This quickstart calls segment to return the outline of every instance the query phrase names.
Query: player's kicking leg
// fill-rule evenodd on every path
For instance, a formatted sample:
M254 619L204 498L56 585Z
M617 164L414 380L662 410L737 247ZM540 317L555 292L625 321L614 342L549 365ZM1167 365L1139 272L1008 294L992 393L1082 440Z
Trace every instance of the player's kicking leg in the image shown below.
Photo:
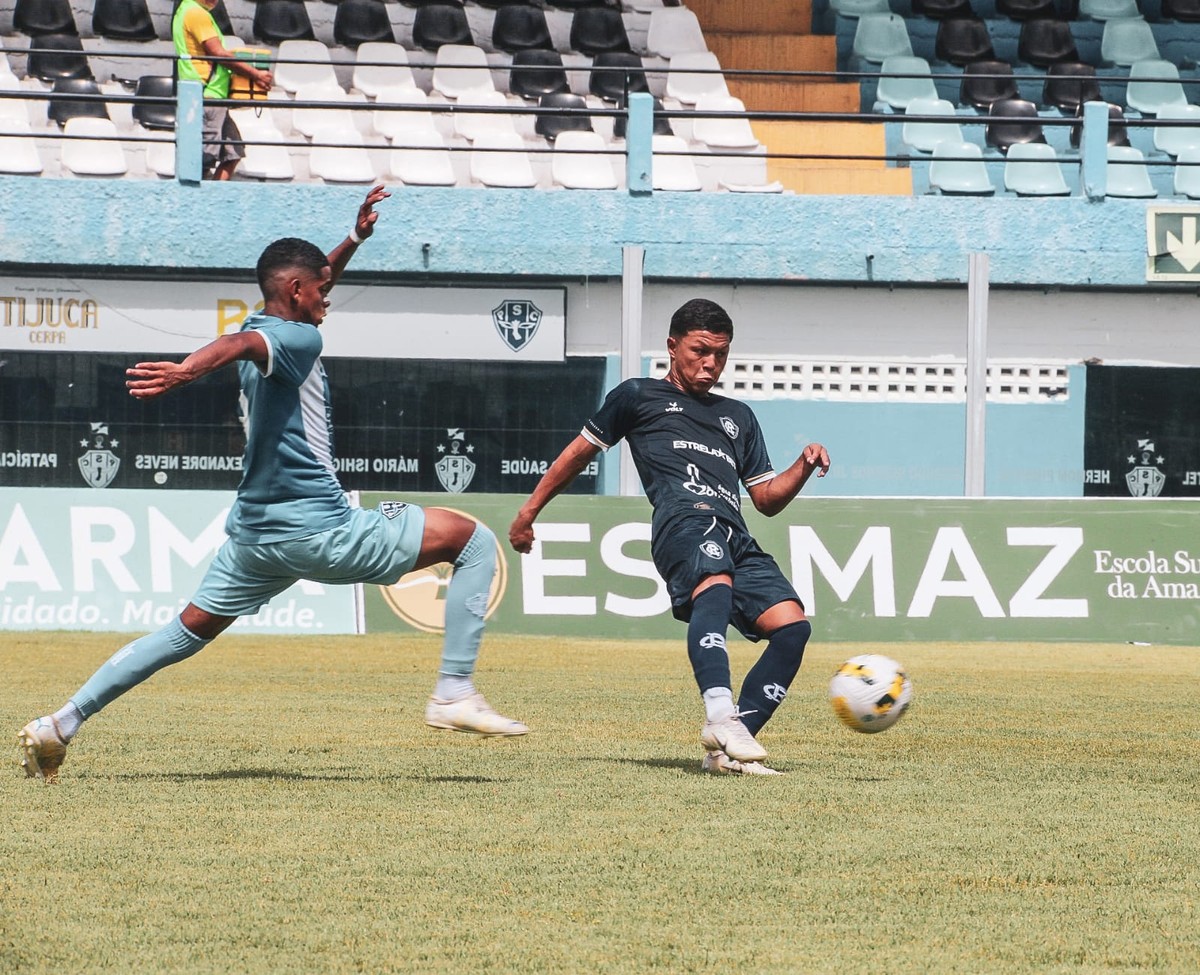
M520 736L530 731L524 723L497 713L475 687L472 678L481 643L490 589L496 569L496 542L494 534L485 525L445 509L430 508L425 510L425 523L421 549L415 569L449 560L454 566L445 601L445 635L437 683L426 707L425 722L429 727L472 733L484 736Z

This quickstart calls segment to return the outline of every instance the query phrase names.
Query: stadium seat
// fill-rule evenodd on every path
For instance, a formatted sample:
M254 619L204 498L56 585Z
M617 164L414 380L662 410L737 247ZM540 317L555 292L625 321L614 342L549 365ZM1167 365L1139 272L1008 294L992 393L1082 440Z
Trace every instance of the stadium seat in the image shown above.
M12 22L14 30L32 37L40 37L44 35L79 35L68 0L17 0L12 8Z
M509 92L525 99L535 100L545 95L569 92L570 87L560 54L555 51L533 49L516 52L513 56L509 77Z
M859 17L852 44L852 53L857 57L868 62L881 63L889 57L898 56L911 56L913 52L910 38L904 18L894 13L864 15Z
M95 0L92 23L92 30L95 35L111 39L134 41L148 41L158 39L146 0Z
M939 24L935 40L935 60L962 67L975 62L995 60L995 52L986 22L979 18L942 20Z
M1079 15L1084 18L1099 21L1121 18L1137 17L1141 15L1136 0L1079 0Z
M210 12L227 42L232 39L236 40L236 31L234 31L231 20L224 2L224 0L216 0L215 6L210 11Z
M1152 198L1158 195L1151 182L1141 150L1131 146L1123 146L1109 145L1108 150L1107 183L1107 195L1111 197L1126 198Z
M453 186L457 181L443 135L437 132L414 132L407 132L393 140L389 168L391 175L406 185L437 186Z
M653 163L652 184L654 190L667 191L699 191L702 187L687 142L676 135L653 135L652 140Z
M960 104L985 111L996 101L1019 97L1019 92L1012 67L1004 61L982 60L964 66L959 98Z
M1107 145L1112 146L1126 146L1130 145L1127 127L1124 116L1123 110L1119 105L1109 104L1108 109L1109 119ZM1076 115L1077 123L1071 126L1070 143L1073 148L1079 148L1082 140L1082 122L1084 107L1081 103Z
M170 98L171 102L139 102L134 105L132 111L133 119L145 128L155 130L174 130L176 118L175 93L175 81L172 76L144 75L138 79L134 93L136 98Z
M149 173L160 177L169 179L175 177L175 161L176 149L174 140L169 138L163 138L150 143L145 143L145 158L146 168ZM148 130L142 130L137 133L141 136L150 135Z
M382 0L340 0L336 9L333 27L333 36L336 44L355 49L365 43L394 43L396 39L387 9Z
M857 18L865 14L880 13L888 14L891 10L888 0L829 0L829 5L836 15L848 18Z
M47 115L49 121L56 123L61 127L74 118L98 118L109 119L110 115L99 87L93 79L57 79L54 83L48 104ZM75 100L71 97L65 99L56 96L60 95L75 96L91 96L89 100Z
M969 0L912 0L912 11L916 15L938 20L956 18L973 18L977 16Z
M695 107L698 113L712 112L727 113L737 113L741 118L695 118L693 125L693 135L696 140L716 148L751 148L760 145L745 114L745 106L741 99L727 95L711 94L700 97Z
M492 45L495 50L510 53L535 49L553 51L554 45L543 10L538 7L513 5L500 7L496 12L492 28Z
M1010 146L1022 143L1036 143L1045 142L1042 126L1038 118L1036 105L1032 102L1022 99L1005 99L993 103L989 109L989 121L985 129L985 144L997 149L1006 154Z
M82 137L88 141L64 140L61 157L63 167L74 175L115 177L125 175L128 169L125 153L117 138L117 131L114 123L108 118L76 117L68 120L64 127L64 136Z
M728 88L716 55L708 51L679 54L670 59L665 92L667 96L687 105L694 105L700 97L709 94L729 95Z
M1126 88L1126 103L1128 107L1145 115L1157 115L1166 107L1179 107L1189 103L1179 78L1179 71L1173 62L1163 60L1136 61L1130 68L1129 82Z
M775 194L783 193L784 185L778 181L755 183L735 183L723 179L719 181L719 189L737 193L752 193Z
M608 147L602 136L591 130L587 131L563 131L553 145L555 150L552 156L552 177L555 184L570 189L612 190L617 188L618 183L610 156L603 154Z
M409 132L437 132L433 116L430 111L407 110L388 110L378 107L372 114L372 124L374 131L390 140L394 140ZM395 88L386 88L378 90L375 105L426 106L430 104L429 97L424 90L414 87L403 86Z
M674 7L662 7L651 12L647 29L646 44L647 53L670 59L679 54L703 51L708 49L700 24L695 14L684 6Z
M675 136L674 131L671 126L670 121L663 113L663 106L659 98L653 98L652 105L652 131L654 136ZM613 137L619 139L625 139L627 127L626 99L622 98L616 102L616 107L623 112L613 120Z
M22 85L13 75L0 75L0 93L16 93L14 97L0 97L0 118L10 119L39 124L44 122L46 107L45 102L25 97Z
M1070 191L1053 147L1040 142L1025 142L1011 145L1007 153L1004 171L1004 183L1007 190L1021 196L1032 196L1036 197L1069 195Z
M593 6L576 10L572 18L569 44L571 50L593 57L605 53L632 51L620 11L614 8Z
M323 42L313 40L286 40L278 45L278 55L273 66L274 85L293 94L302 88L315 86L340 87L332 64L330 51Z
M259 43L276 46L287 40L316 40L307 10L302 0L260 0L255 4L252 28L253 36Z
M597 56L593 61L592 70L589 76L589 92L605 101L612 102L623 101L627 93L650 92L641 59L638 55L628 52L608 52Z
M433 89L451 99L456 99L464 92L484 87L495 87L485 52L480 48L471 45L445 44L437 49L432 81Z
M366 42L358 46L352 80L352 87L371 98L376 98L383 89L416 88L416 82L409 61L408 51L401 45L393 43Z
M1076 114L1082 102L1102 100L1096 69L1092 66L1081 62L1066 62L1048 66L1046 79L1043 85L1042 104L1046 106L1056 108L1067 114Z
M1189 121L1188 125L1169 126L1161 125L1154 128L1154 147L1159 151L1174 156L1180 156L1185 150L1200 147L1200 106L1188 104L1179 106L1166 106L1157 115L1158 121Z
M568 10L573 11L584 7L595 6L601 0L547 0L549 6L553 7L560 10Z
M1200 0L1161 0L1160 14L1163 19L1179 21L1185 23L1195 23L1200 22Z
M1200 145L1194 145L1182 149L1177 157L1173 183L1175 193L1193 199L1200 199ZM0 153L0 159L4 154Z
M0 116L0 173L20 175L36 175L41 173L44 168L28 119Z
M573 115L561 114L539 114L535 121L535 132L551 143L555 143L558 137L566 132L593 131L592 119L585 114L587 107L585 99L581 96L569 93L554 93L541 97L538 107L550 109L560 109L578 113Z
M908 56L899 56L885 59L880 68L881 75L877 86L876 99L895 109L904 109L915 98L938 98L929 63L923 58Z
M273 123L270 115L256 108L230 109L230 116L237 125L245 144L245 155L238 167L238 176L254 179L288 181L295 177L294 167L284 136Z
M357 128L354 114L350 109L337 106L353 100L343 89L320 84L302 86L295 94L295 102L330 103L319 107L305 108L297 107L292 110L292 125L295 131L308 138L315 139L319 131L329 129L349 131Z
M1052 64L1068 62L1074 63L1080 60L1078 50L1068 22L1060 19L1032 19L1022 23L1018 45L1018 58L1022 63L1044 68Z
M413 41L416 46L427 51L434 52L446 45L463 46L474 46L474 41L464 9L457 5L445 3L423 5L417 9L414 20L412 35Z
M470 155L470 173L472 180L489 187L506 188L529 188L537 185L523 140L515 133L492 132L480 136L474 143Z
M992 195L995 191L982 158L982 149L974 143L944 141L935 146L929 168L929 181L931 187L947 195Z
M1049 18L1054 19L1060 16L1055 0L996 0L996 7L997 13L1011 20L1020 21Z
M311 175L330 183L371 183L376 181L376 174L361 134L354 128L338 127L317 129L309 155L309 166Z
M1101 58L1105 63L1128 67L1139 61L1159 59L1161 56L1150 25L1141 17L1132 18L1110 19L1105 22L1101 39Z
M39 36L31 42L27 63L27 75L49 83L61 78L93 78L92 74L79 37L73 34L48 34Z
M905 111L906 117L901 129L901 138L906 145L921 152L931 153L938 144L944 141L949 141L957 144L964 141L962 128L957 122L949 121L944 122L918 121L907 116L943 116L948 120L956 118L956 113L953 104L947 100L935 98L920 98L911 100Z
M512 114L489 113L476 113L455 110L453 117L455 135L473 142L481 138L494 134L517 134ZM462 93L457 101L457 108L481 107L495 109L508 107L506 96L492 88L480 88Z

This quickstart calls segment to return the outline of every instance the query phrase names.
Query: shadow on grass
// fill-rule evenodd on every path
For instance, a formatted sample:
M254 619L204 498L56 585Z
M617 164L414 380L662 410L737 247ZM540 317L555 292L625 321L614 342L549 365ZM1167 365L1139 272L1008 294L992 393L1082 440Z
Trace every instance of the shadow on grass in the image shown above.
M622 758L609 756L582 757L579 761L610 764L614 762L634 765L651 768L674 770L697 775L703 774L699 759L663 758Z
M475 775L424 775L415 773L370 775L347 771L343 773L310 773L264 768L234 769L205 772L146 772L117 774L110 777L119 780L185 782L254 780L302 781L307 782L351 782L363 780L378 782L414 782L480 784L501 784L512 780Z

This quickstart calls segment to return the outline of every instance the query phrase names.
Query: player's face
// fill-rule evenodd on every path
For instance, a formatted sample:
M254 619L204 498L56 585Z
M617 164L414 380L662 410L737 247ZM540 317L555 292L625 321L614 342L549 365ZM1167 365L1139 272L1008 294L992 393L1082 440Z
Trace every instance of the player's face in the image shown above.
M319 326L324 320L329 304L328 296L332 286L332 269L326 264L319 276L305 275L298 279L295 295L296 320Z
M719 379L727 362L730 344L730 336L700 330L689 332L679 337L668 337L667 347L671 362L668 380L687 392L695 394L707 394Z

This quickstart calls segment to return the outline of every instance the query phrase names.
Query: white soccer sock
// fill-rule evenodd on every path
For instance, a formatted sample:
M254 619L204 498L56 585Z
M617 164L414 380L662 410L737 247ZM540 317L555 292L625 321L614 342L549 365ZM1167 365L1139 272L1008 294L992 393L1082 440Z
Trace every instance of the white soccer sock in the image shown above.
M438 680L433 693L438 699L445 701L456 701L474 694L476 689L470 676L455 675L439 673Z
M52 715L63 738L69 742L75 735L86 718L74 703L69 702Z
M702 694L706 712L706 720L710 722L722 721L736 713L731 688L711 688Z

